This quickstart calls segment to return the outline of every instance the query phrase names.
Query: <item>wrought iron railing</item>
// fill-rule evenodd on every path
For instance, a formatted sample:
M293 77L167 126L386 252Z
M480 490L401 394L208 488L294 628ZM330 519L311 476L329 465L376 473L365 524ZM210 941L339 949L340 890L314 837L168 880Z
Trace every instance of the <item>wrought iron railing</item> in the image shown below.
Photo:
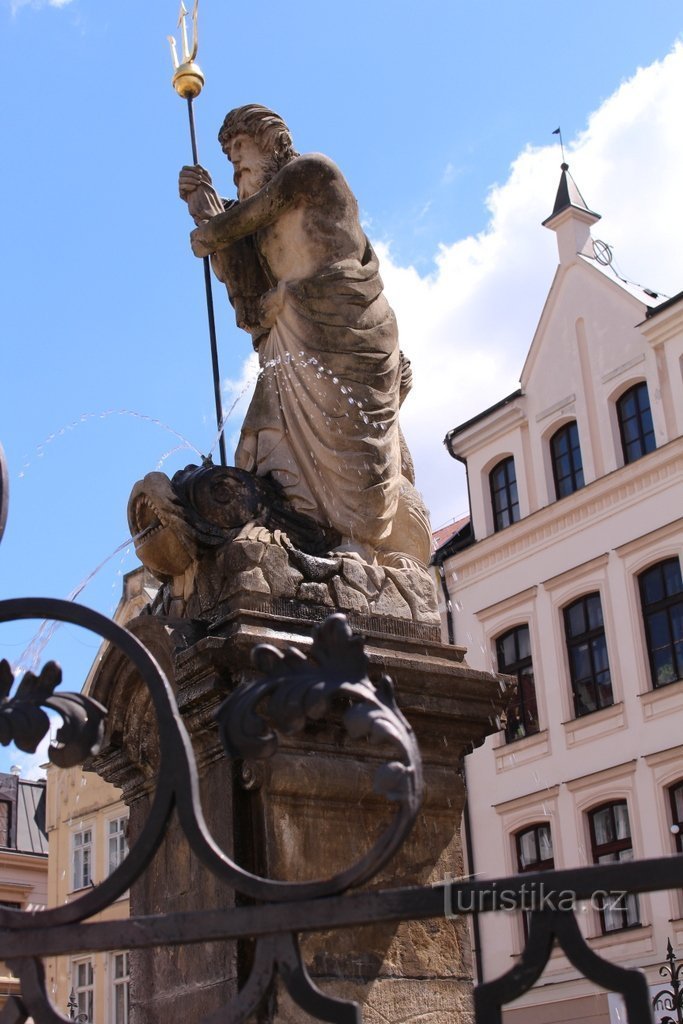
M262 678L238 687L219 709L217 721L228 757L268 757L276 750L278 732L293 732L328 711L331 701L341 694L347 702L342 722L348 734L388 746L393 754L375 773L375 789L396 805L396 813L371 850L356 863L328 879L293 884L258 876L242 869L214 842L203 816L193 750L167 678L146 648L128 631L86 607L55 599L15 599L0 602L0 621L44 618L83 626L118 648L134 665L151 698L158 725L160 760L157 785L147 822L124 860L106 880L68 904L34 913L0 908L0 956L20 979L21 995L11 996L0 1014L0 1024L23 1024L31 1015L37 1024L68 1023L68 1018L52 1005L46 989L42 957L119 949L137 950L217 940L253 939L255 944L251 974L231 1005L204 1019L203 1024L246 1021L257 1010L277 971L295 1002L316 1019L350 1024L362 1021L360 1006L318 990L303 963L298 944L299 934L375 923L442 918L454 912L496 912L505 891L505 909L531 909L528 939L520 959L505 975L475 988L474 999L477 1024L499 1023L502 1006L526 992L540 976L556 943L580 973L603 988L623 994L630 1024L651 1022L647 979L639 970L621 968L597 956L582 937L575 914L578 903L601 891L637 893L682 887L683 860L680 856L568 870L539 872L486 881L445 881L438 885L351 892L375 876L403 843L419 811L422 794L421 761L414 734L395 702L391 680L370 681L362 640L352 635L343 616L331 616L319 629L308 655L262 646L255 650L254 663ZM15 742L22 750L34 750L49 728L46 708L57 712L64 720L49 755L58 766L76 765L97 748L107 710L86 695L59 691L60 671L49 661L37 676L27 672L16 688L10 666L0 667L0 743ZM226 910L160 914L106 922L86 920L110 905L142 876L165 835L174 807L189 845L205 866L227 886L259 902ZM0 539L7 513L7 474L0 448Z

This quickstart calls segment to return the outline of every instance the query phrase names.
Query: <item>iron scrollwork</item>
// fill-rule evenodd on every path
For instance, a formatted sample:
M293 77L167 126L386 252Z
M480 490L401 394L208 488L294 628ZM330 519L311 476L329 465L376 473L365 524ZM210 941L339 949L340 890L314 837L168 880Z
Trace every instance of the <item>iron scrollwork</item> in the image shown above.
M30 1016L39 1024L68 1024L68 1019L49 1002L41 957L111 949L139 949L196 942L255 938L252 973L232 1004L204 1019L203 1024L241 1023L254 1014L278 972L294 1001L315 1018L346 1024L360 1024L360 1008L354 1003L334 998L316 988L301 958L297 934L373 923L441 918L451 906L495 912L485 893L505 889L509 907L524 908L530 886L538 885L551 895L571 889L579 901L599 890L638 892L675 888L683 885L683 856L562 871L551 871L483 882L464 882L366 892L347 892L375 875L405 839L419 809L423 787L420 757L413 732L397 706L390 679L371 682L361 639L353 636L343 616L332 616L319 629L308 654L262 646L254 652L254 665L263 677L239 686L218 711L219 730L227 753L255 764L276 752L279 735L298 731L339 705L342 725L350 738L391 745L399 753L376 769L375 790L398 806L393 819L374 847L355 864L330 879L300 883L276 881L246 872L216 844L203 818L193 749L166 676L148 650L128 631L88 608L65 601L27 598L0 602L0 621L44 618L83 626L113 644L132 662L149 693L158 725L160 760L153 802L140 836L120 865L99 885L64 906L29 913L0 907L0 958L8 962L21 983L21 996L11 996L0 1013L0 1024L25 1024ZM474 989L477 1024L499 1023L502 1005L527 991L540 976L556 942L586 978L624 995L630 1024L651 1020L644 976L601 960L589 949L572 911L541 910L533 912L527 944L518 964L502 977ZM86 920L110 905L142 875L162 841L174 807L192 850L223 882L258 902L224 911L205 911L93 922ZM37 676L27 672L12 695L13 675L7 664L0 665L0 743L15 742L22 750L34 750L45 734L49 711L56 711L64 721L49 756L58 766L72 765L98 746L106 709L83 695L58 691L61 679L57 666L48 662ZM0 447L0 537L7 515L7 473Z
M10 663L3 659L0 663L0 744L6 746L12 743L23 752L34 753L42 740L50 731L51 723L45 707L61 715L63 723L48 751L49 759L56 765L63 768L77 766L88 756L98 752L102 740L107 709L97 701L81 693L54 692L62 680L61 668L54 662L47 662L37 677L31 670L25 673L14 694L9 696L15 679Z
M401 752L402 760L393 759L379 766L374 775L374 792L399 805L398 813L367 855L346 871L332 878L318 883L315 891L304 883L311 896L328 895L362 883L375 875L401 845L412 827L422 801L423 781L420 756L414 732L396 704L392 680L384 675L376 685L368 677L369 666L362 638L353 634L344 615L332 614L315 630L313 643L307 655L290 646L283 652L270 645L259 644L252 653L252 663L264 678L242 684L223 702L216 715L223 747L231 758L260 759L272 756L278 748L278 734L293 734L303 730L308 720L318 720L329 714L335 699L345 698L348 704L340 719L350 739L365 739L374 744L391 744Z

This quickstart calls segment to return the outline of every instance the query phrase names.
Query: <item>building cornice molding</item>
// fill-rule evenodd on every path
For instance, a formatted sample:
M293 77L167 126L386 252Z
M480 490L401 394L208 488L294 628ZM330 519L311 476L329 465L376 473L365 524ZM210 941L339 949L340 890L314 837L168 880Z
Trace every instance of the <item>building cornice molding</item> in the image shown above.
M557 796L559 792L560 784L555 784L529 793L491 805L499 813L505 813L515 810L524 808L529 805L541 801L546 801ZM550 817L547 813L544 817L548 818Z
M509 597L503 599L481 609L477 613L482 619L489 618L493 615L502 614L515 608L533 599L537 592L539 585L535 584L524 590Z
M582 531L590 520L598 522L612 515L615 509L623 509L643 500L648 493L655 494L663 490L676 478L680 479L683 468L683 437L679 437L634 463L620 468L594 481L572 495L550 504L501 531L477 542L452 557L453 566L457 572L460 585L482 578L492 572L499 573L503 565L510 565L566 537L570 537Z
M638 758L633 758L626 762L603 769L597 770L580 777L570 780L566 780L564 784L570 792L575 792L610 781L632 775L635 773Z
M538 424L545 419L573 404L576 402L576 394L572 393L565 398L555 403L551 406L543 410L536 415L535 419Z
M37 853L12 850L0 850L0 869L5 868L15 869L20 865L27 867L45 867L47 862L48 853Z
M614 549L620 556L628 556L637 552L643 549L649 549L653 544L670 536L678 535L683 537L683 517L679 517L671 522L646 533L637 538L620 545Z
M645 353L640 353L639 355L604 374L601 378L601 383L605 384L645 361Z
M542 581L542 585L549 591L554 590L582 577L595 570L603 568L606 566L609 560L609 551L596 556Z
M449 439L448 445L452 455L467 459L475 451L496 440L527 419L525 411L516 403L525 396L519 395L502 408L493 413L487 418L471 425L460 433L447 435ZM501 458L505 456L502 452Z
M657 310L647 319L638 325L644 337L653 348L658 347L671 338L680 334L683 329L683 303L679 302L667 309Z
M680 758L683 757L683 745L679 744L665 749L641 756L644 761L651 767L669 763L675 760L680 764Z

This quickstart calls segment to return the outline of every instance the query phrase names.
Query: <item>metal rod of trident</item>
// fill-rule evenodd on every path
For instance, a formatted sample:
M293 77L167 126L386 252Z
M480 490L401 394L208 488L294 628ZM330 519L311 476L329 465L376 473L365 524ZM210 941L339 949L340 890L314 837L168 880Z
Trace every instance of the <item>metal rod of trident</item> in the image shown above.
M193 163L199 163L196 139L193 105L193 101L200 93L204 85L204 75L196 61L198 46L197 16L199 0L195 0L192 17L193 27L192 50L189 46L186 22L188 12L181 0L178 26L181 30L182 52L182 62L179 62L175 38L169 35L174 71L172 83L178 95L187 100ZM223 427L224 427L220 386L220 377L211 279L210 258L206 256L203 260L205 286L211 353L216 417L219 434L219 446L221 465L227 465Z

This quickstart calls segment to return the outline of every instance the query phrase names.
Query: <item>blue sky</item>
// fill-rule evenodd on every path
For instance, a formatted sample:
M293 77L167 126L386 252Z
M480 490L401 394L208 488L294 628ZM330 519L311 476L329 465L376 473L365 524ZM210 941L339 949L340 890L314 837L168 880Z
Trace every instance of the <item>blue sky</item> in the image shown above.
M195 105L200 155L224 195L232 194L230 173L215 139L226 110L248 101L278 109L291 126L298 150L323 150L340 164L358 197L367 232L380 251L387 291L398 312L404 348L415 365L415 387L405 406L405 427L435 528L466 509L464 480L441 446L445 431L514 388L556 264L555 239L539 225L552 207L561 158L552 131L560 124L574 176L590 205L604 216L599 228L625 277L673 294L683 288L680 109L683 104L683 15L677 4L577 0L571 5L496 2L349 0L343 5L309 2L245 4L200 0L200 59L208 84ZM196 450L174 451L181 435L204 454L214 440L213 402L201 266L188 249L189 218L177 197L177 169L190 158L186 110L173 91L167 36L178 18L175 0L122 5L104 0L0 0L5 80L13 83L4 116L2 400L0 430L11 476L10 521L0 551L0 596L67 595L127 537L126 501L134 480L162 464L169 473L197 458ZM237 330L219 284L214 285L226 408L252 375L248 338ZM64 626L46 653L63 661L69 688L79 688L98 641ZM115 554L82 593L82 601L111 615L120 593L121 575L137 563L126 551ZM0 656L18 659L34 628L26 624L0 629ZM244 398L229 423L229 450L246 407Z

